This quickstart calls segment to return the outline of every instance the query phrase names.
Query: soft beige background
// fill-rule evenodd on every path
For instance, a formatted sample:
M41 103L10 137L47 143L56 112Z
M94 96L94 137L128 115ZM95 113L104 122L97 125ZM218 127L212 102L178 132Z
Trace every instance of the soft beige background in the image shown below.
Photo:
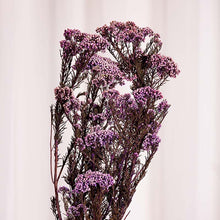
M59 42L62 38L64 28L78 28L84 31L93 32L95 28L113 20L127 21L132 20L141 26L149 26L160 34L164 44L161 52L174 58L181 70L181 75L176 79L171 80L163 89L164 94L172 106L160 132L162 140L159 150L151 164L147 177L141 183L130 207L132 211L127 220L139 219L144 220L220 220L220 214L220 164L219 160L220 152L219 148L220 120L219 114L220 106L219 72L220 48L220 0L89 0L0 0L0 151L0 220L52 220L49 199L53 192L49 174L49 106L53 101L53 89L57 85L60 66L59 49Z

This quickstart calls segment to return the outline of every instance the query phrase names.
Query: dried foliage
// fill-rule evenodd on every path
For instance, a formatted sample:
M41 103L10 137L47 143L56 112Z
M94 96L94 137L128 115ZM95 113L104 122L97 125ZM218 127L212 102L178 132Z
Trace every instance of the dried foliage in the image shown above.
M89 219L98 220L118 220L126 218L125 214L135 192L137 185L145 175L150 162L157 150L160 142L158 131L170 105L164 100L159 88L171 77L175 77L180 72L171 58L159 54L162 45L159 35L155 33L149 28L140 28L132 22L125 23L113 21L109 26L106 25L97 29L97 35L82 33L78 30L67 29L64 33L65 40L60 42L62 49L61 53L62 63L59 86L55 90L56 103L51 106L51 139L50 148L51 176L54 187L55 195L51 198L52 210L56 219L79 220ZM65 155L59 155L62 139L67 123L72 126L72 136ZM131 85L130 93L120 94L120 87L129 81ZM101 56L100 53L108 50L112 56L112 59ZM65 180L66 186L59 186L59 181L62 176ZM63 174L64 167L67 167L67 172Z

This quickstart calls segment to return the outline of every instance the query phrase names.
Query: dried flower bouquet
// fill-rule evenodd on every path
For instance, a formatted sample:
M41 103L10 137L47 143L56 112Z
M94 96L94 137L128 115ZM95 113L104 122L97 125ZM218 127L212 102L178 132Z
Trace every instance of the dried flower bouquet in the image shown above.
M109 26L105 25L96 30L98 34L87 34L75 29L67 29L64 33L65 40L60 41L62 63L59 86L55 90L56 103L51 106L51 131L50 152L51 174L55 195L51 198L52 210L57 220L65 219L70 220L82 220L86 219L101 220L119 220L127 217L126 211L136 190L137 185L145 175L150 162L157 150L160 142L158 131L170 105L164 100L159 88L171 77L176 77L179 73L179 69L171 58L159 54L162 44L160 37L149 28L140 28L130 21L125 23L113 21ZM67 129L68 123L71 127L72 136L65 155L59 155L64 131ZM121 86L128 82L131 84L129 93L123 94L119 92ZM108 50L113 58L108 58L102 55ZM62 176L66 183L60 186L59 182ZM66 174L62 172L66 169Z

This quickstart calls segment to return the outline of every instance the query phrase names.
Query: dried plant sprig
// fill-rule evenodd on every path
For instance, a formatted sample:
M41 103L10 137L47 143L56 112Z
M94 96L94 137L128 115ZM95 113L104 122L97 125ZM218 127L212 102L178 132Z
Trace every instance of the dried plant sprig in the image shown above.
M75 30L67 29L64 33L65 40L60 43L62 49L61 53L62 63L59 86L55 90L56 104L51 107L51 126L53 130L53 144L51 131L50 152L51 176L54 187L55 195L51 198L52 210L56 219L79 220L89 219L100 220L110 219L115 220L126 219L129 213L125 215L126 211L132 200L138 184L143 178L150 163L159 146L160 140L158 132L170 106L163 98L162 94L158 89L171 77L176 77L179 73L179 69L171 58L159 54L162 44L160 36L149 28L140 28L133 22L120 22L112 21L109 26L105 25L97 29L98 35L91 35ZM60 146L67 122L72 128L72 137L66 152L61 159L59 153ZM118 88L127 82L131 83L131 93L120 94ZM99 53L107 50L112 54L113 59L103 57ZM67 186L58 186L60 177L64 178ZM68 171L63 175L64 166ZM55 163L52 164L52 157Z

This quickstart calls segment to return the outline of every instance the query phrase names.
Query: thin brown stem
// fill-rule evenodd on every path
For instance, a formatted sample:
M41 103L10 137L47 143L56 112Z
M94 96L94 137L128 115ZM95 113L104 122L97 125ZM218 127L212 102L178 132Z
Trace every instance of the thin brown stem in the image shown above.
M125 217L124 220L126 220L131 211L129 209L129 211Z
M53 167L52 164L52 150L53 152L52 143L52 133L53 121L52 123L53 119L52 108L51 106L51 121L50 136L50 171L52 183L54 183L52 167Z
M54 158L55 156L54 160L55 158L54 174L54 188L55 192L56 206L58 214L59 220L62 220L61 212L59 203L58 188L57 170L58 162L58 145L56 140L55 142L55 153Z

